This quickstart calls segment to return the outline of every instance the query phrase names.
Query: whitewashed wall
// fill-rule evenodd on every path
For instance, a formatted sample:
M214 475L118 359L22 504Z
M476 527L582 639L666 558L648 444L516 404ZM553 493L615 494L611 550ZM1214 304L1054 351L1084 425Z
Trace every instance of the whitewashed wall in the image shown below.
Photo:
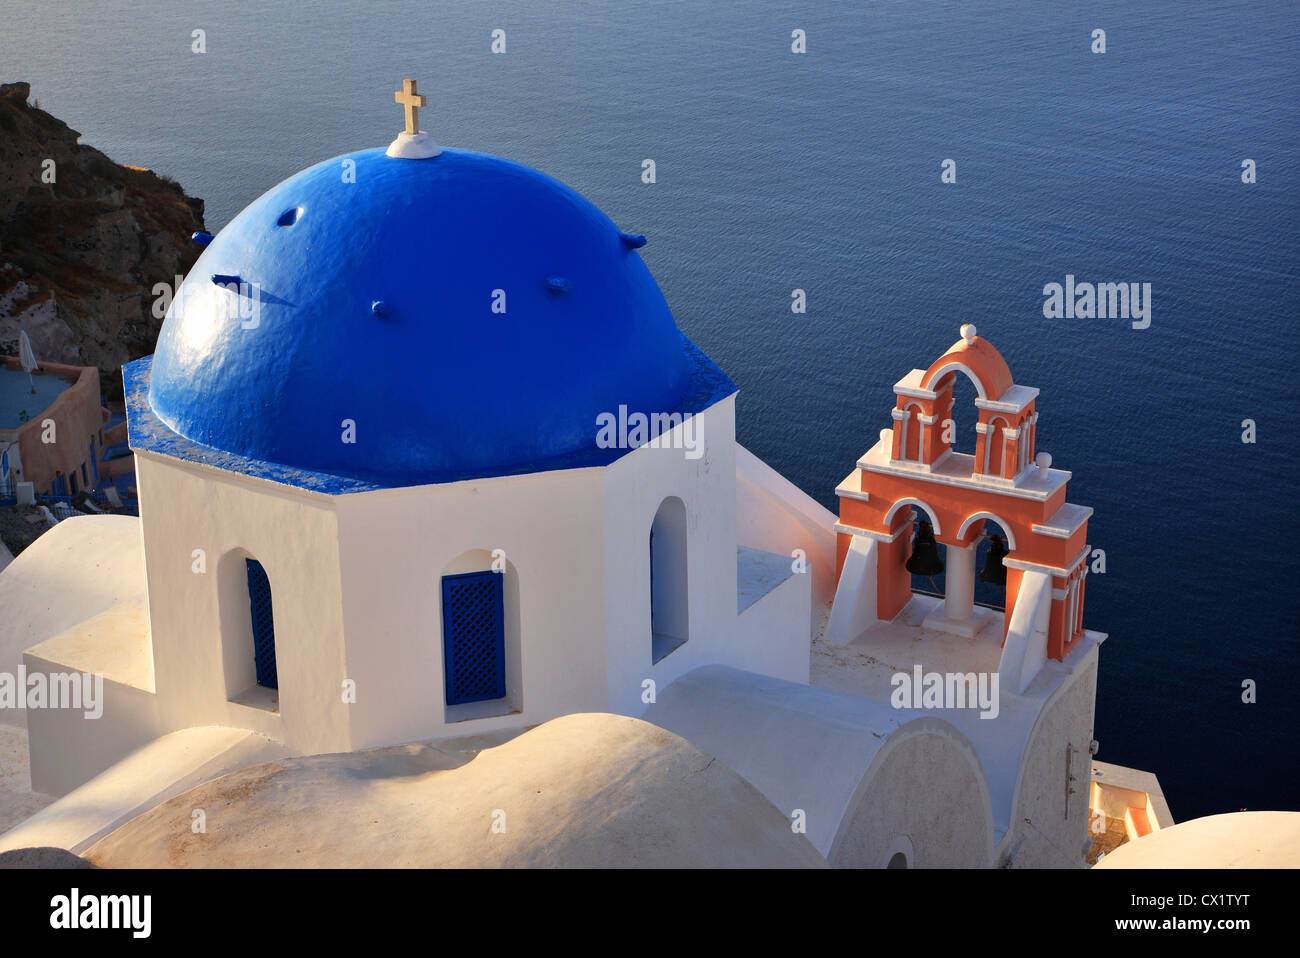
M806 682L810 632L804 627L769 641L739 642L737 606L735 396L719 402L698 417L704 452L696 459L687 458L683 449L668 447L638 449L606 469L604 479L604 572L606 577L608 650L608 711L639 716L648 705L643 699L644 682L651 680L660 692L679 676L703 664L714 663ZM688 596L691 624L689 640L655 664L651 659L650 528L661 503L670 496L680 498L686 507L688 535ZM786 604L807 612L806 583L801 583L747 620L757 626L766 613L782 618Z
M604 710L603 584L600 469L579 469L358 494L339 498L339 535L348 677L356 682L357 702L350 711L354 748L533 724L570 712ZM475 703L449 715L445 702L441 596L441 575L489 569L492 550L501 550L517 583L519 656L507 656L508 682L521 708L508 714L457 722L453 718L501 711L500 703ZM512 584L506 582L507 606Z
M1072 664L1071 671L1040 711L1020 760L1010 829L999 845L1000 864L1007 867L1047 868L1051 867L1084 868L1084 846L1088 838L1091 776L1090 744L1093 739L1099 648L1094 646ZM1067 745L1071 764L1066 766Z
M137 452L136 476L140 499L159 718L165 731L206 724L249 728L307 753L338 751L351 748L349 707L342 702L343 651L342 596L339 573L338 526L330 498L227 472ZM248 615L247 591L238 589L245 553L262 562L272 587L279 693L279 712L229 701L223 657L222 621L242 624ZM206 572L194 572L194 551L203 549ZM220 601L222 572L231 573L224 602Z
M575 711L611 711L638 716L644 709L642 682L650 677L661 689L692 667L714 662L806 683L810 576L794 576L750 608L743 619L737 616L736 469L733 396L699 415L705 452L696 459L673 447L637 448L609 467L558 471L332 497L144 453L137 460L161 727L167 730L206 724L251 728L307 754L466 734L539 723ZM444 701L441 576L489 568L498 549L506 566L508 700L449 707ZM656 664L651 664L649 530L661 502L674 495L686 505L690 639ZM232 680L251 651L243 557L261 561L272 585L280 711L232 701ZM192 572L195 549L205 550L207 573ZM355 703L344 702L349 687L355 690Z

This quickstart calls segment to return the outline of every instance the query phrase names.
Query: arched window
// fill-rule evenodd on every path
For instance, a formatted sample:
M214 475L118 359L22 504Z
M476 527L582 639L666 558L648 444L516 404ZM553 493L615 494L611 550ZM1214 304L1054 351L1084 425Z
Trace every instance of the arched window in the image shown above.
M680 498L671 497L664 500L657 512L652 525L649 539L651 614L651 640L652 664L658 662L688 640L689 628L687 534L687 520L685 506Z
M223 556L218 567L218 600L223 668L228 699L249 706L278 712L278 675L275 636L275 622L271 581L262 563L242 550L233 550Z
M260 562L251 558L246 558L249 609L253 642L253 653L256 684L265 688L278 689L278 677L276 663L272 594L269 579Z

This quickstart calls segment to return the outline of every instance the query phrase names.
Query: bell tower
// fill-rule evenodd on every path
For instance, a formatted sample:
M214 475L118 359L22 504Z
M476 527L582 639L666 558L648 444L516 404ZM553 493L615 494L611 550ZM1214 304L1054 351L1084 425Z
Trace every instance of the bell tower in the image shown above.
M874 626L893 621L914 603L913 617L924 612L922 628L982 640L993 634L1002 642L1004 668L1015 658L1017 684L1028 684L1045 658L1064 660L1083 635L1082 614L1088 552L1087 523L1093 509L1066 502L1067 471L1052 468L1051 455L1035 452L1038 389L1016 384L1001 354L969 324L960 327L961 338L926 369L914 369L896 383L892 423L836 490L840 502L837 532L837 591L826 635L829 641L845 644L858 640ZM976 443L971 454L953 449L953 389L957 375L967 376L976 389ZM992 536L989 564L979 578L1005 587L1005 611L974 605L975 548L985 534ZM946 579L942 602L912 592L912 574L932 576L941 572Z

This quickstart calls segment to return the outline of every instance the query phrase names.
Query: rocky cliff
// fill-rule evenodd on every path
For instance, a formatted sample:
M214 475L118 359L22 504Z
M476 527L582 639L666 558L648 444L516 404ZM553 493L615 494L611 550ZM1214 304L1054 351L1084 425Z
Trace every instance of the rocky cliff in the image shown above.
M18 330L27 329L38 359L99 366L106 392L121 389L120 364L153 351L162 318L154 316L154 286L186 273L202 250L189 237L203 228L204 201L187 196L179 185L144 168L119 165L97 150L79 143L80 133L28 102L31 87L26 83L0 84L0 352L15 354Z

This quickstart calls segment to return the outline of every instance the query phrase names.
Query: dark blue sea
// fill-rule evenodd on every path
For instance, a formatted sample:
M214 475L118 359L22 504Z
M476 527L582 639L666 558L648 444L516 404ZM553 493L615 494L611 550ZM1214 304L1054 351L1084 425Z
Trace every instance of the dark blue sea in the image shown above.
M1095 507L1090 541L1106 553L1107 573L1088 578L1085 625L1104 632L1096 730L1100 759L1157 772L1176 819L1239 809L1300 809L1296 740L1300 649L1297 359L1300 334L1300 5L1274 2L732 2L323 2L266 4L102 0L92 3L3 3L0 80L29 80L40 103L118 161L157 169L205 200L214 231L272 184L323 158L390 141L402 121L391 94L403 76L417 77L431 100L420 124L442 143L503 155L541 169L585 193L625 230L649 235L643 251L683 329L738 382L740 441L824 503L888 420L894 381L940 354L968 321L1003 351L1018 382L1040 387L1039 447L1074 474L1069 499ZM1088 282L1150 282L1154 301L1147 330L1116 319L1044 319L1042 287L1069 275ZM791 53L792 30L806 30L807 54ZM956 161L957 183L940 183L942 160ZM506 30L506 54L489 53L495 28ZM806 290L807 313L791 312L793 289ZM644 158L655 159L657 183L641 183ZM1241 162L1255 160L1258 182L1243 184ZM193 30L206 30L206 53L191 52ZM1257 682L1257 703L1242 703L1243 681ZM1094 29L1106 31L1106 53L1092 53ZM1244 419L1256 422L1257 442L1242 443Z

